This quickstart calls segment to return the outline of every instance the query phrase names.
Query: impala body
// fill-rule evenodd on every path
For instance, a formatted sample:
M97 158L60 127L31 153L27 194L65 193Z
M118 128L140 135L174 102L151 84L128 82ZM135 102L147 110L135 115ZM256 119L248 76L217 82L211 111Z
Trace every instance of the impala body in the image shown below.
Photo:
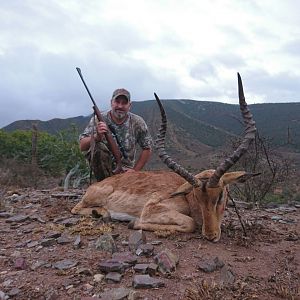
M226 186L230 183L236 182L242 179L246 172L234 172L228 173L223 176L221 185L217 188L195 189L180 176L175 173L167 171L148 171L116 175L108 178L101 182L95 183L88 188L82 200L72 209L72 213L79 214L90 215L94 209L99 214L104 215L116 213L122 213L136 218L133 224L133 228L153 231L166 230L184 232L193 232L197 226L202 226L202 232L203 236L212 241L218 241L221 233L221 223L228 198ZM200 179L206 179L213 174L214 170L207 170L195 176Z
M131 228L155 231L166 230L184 232L193 232L199 224L202 228L203 236L212 241L219 241L221 234L221 224L228 199L228 188L229 184L245 181L255 175L244 171L232 172L227 172L247 150L254 138L256 130L254 121L245 101L240 76L238 75L239 98L240 106L246 129L244 139L236 151L214 170L206 170L196 175L190 173L170 158L165 151L165 139L167 124L166 114L159 98L154 94L160 108L162 123L156 142L156 147L161 160L174 172L166 171L155 171L126 173L113 176L90 186L81 200L71 211L75 214L91 214L94 210L99 214L123 213L135 218Z

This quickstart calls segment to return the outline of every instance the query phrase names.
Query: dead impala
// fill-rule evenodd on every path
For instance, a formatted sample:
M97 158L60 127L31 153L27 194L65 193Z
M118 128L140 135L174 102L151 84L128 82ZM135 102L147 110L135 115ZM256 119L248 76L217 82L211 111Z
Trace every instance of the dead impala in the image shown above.
M233 166L246 151L255 137L256 128L255 123L245 101L241 79L238 73L238 88L240 109L246 127L244 139L235 152L214 170L206 170L196 175L193 175L169 157L165 150L165 139L167 124L166 114L162 105L156 94L154 94L161 111L162 122L156 142L156 147L161 160L175 172L161 171L136 172L116 175L91 185L87 190L81 201L71 210L73 214L90 214L94 211L102 215L119 213L126 214L136 219L131 223L133 229L140 229L152 231L165 230L184 232L193 232L197 225L202 224L202 235L210 241L219 241L221 233L221 224L224 212L228 199L228 185L232 183L243 182L255 175L244 171L227 172L229 168Z

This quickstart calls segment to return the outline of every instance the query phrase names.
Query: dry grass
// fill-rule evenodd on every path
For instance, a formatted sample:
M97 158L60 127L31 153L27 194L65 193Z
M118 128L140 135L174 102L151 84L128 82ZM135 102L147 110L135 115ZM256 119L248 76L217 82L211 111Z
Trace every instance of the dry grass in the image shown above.
M159 230L154 232L155 236L160 237L158 238L163 238L172 237L178 234L178 232L171 230Z
M287 256L283 259L277 258L278 263L278 267L275 271L273 278L274 283L270 285L272 285L272 289L275 295L279 296L284 299L295 300L300 298L300 290L299 279L296 268L295 263L294 257L292 254L291 256Z
M281 284L279 284L279 285L275 287L275 294L279 296L284 299L295 300L300 299L300 287L292 287Z
M41 185L48 181L47 180L44 172L35 165L23 163L21 163L15 160L4 160L6 161L1 161L0 166L0 186L9 187L21 187L19 188L28 187L32 187L36 188Z
M97 235L105 233L109 233L112 232L113 228L113 224L109 224L101 223L100 225L98 220L95 220L90 217L82 217L79 223L71 228L70 231L71 234L79 234L84 236L89 235Z
M202 280L200 283L196 283L191 287L186 289L185 292L184 296L184 300L213 300L224 299L224 295L222 292L222 287L214 282L207 282L206 280Z

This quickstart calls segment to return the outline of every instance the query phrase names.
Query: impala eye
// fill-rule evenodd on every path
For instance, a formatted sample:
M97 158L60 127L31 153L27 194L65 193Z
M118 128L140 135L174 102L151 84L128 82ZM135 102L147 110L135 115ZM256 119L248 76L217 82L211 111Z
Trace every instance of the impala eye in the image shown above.
M223 196L223 190L219 195L218 199L217 204L220 204L222 202Z

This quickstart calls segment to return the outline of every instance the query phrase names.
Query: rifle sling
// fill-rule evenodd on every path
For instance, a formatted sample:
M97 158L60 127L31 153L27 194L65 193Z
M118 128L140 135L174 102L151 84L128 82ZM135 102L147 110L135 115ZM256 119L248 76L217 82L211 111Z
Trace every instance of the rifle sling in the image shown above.
M114 126L108 125L108 127L116 141L118 145L124 159L127 159L127 155L122 144L121 143L113 127Z
M92 167L94 158L95 142L94 132L96 127L95 114L94 112L93 117L93 125L91 137L90 144L90 149L91 153L90 160L90 177L89 179L91 185L92 179Z

